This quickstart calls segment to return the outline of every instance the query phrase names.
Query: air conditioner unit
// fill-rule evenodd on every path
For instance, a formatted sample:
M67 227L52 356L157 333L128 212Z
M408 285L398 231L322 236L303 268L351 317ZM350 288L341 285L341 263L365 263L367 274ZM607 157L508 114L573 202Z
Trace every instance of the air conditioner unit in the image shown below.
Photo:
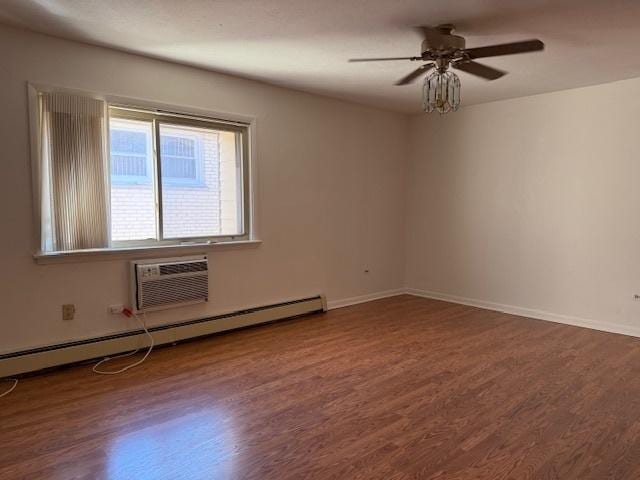
M135 310L139 312L158 310L208 301L208 261L206 256L191 256L186 257L131 261L131 302Z

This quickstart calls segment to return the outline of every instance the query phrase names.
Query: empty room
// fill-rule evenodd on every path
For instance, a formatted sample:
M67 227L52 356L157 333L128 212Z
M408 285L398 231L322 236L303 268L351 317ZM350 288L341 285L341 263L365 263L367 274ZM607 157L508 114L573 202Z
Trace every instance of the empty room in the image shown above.
M640 266L640 163L638 143L640 115L640 2L584 0L0 0L0 225L0 480L237 480L410 480L640 480Z

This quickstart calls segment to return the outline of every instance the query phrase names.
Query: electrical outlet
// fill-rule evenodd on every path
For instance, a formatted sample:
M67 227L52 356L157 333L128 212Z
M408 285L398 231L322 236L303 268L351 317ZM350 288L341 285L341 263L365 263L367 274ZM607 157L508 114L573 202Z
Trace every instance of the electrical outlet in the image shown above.
M124 306L121 304L117 304L119 305L111 305L108 307L111 314L116 315L120 314L123 312Z
M74 318L76 309L74 304L66 304L62 305L62 317L64 321L73 320Z

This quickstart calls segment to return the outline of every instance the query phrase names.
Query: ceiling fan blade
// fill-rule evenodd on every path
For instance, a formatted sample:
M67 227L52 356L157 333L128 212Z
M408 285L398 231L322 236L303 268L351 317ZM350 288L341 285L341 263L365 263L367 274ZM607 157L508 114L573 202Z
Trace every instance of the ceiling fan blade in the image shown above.
M420 76L424 74L434 67L436 65L432 63L428 63L421 66L407 75L396 82L395 85L399 86L406 85L411 83Z
M507 72L502 71L474 61L469 61L450 65L454 68L477 76L478 76L487 80L494 80L506 75Z
M407 60L416 60L420 58L418 57L385 57L381 58L361 58L349 59L348 62L362 62L383 61Z
M442 41L442 36L441 32L437 29L429 26L420 26L413 28L424 37L430 45L439 45Z
M536 39L524 41L480 47L467 49L463 50L470 59L483 58L505 55L518 54L544 50L544 43Z

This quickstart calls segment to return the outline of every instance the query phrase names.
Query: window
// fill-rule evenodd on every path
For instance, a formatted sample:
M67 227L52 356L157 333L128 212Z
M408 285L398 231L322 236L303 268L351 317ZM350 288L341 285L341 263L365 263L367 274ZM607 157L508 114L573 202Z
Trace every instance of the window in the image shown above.
M248 125L185 115L109 105L101 100L64 94L39 93L39 154L38 174L40 183L42 251L62 251L112 247L177 245L181 243L249 239L248 164Z
M111 178L114 183L151 183L153 166L152 159L152 131L149 123L132 120L116 119L110 119L110 146Z
M158 235L156 220L156 198L153 138L154 134L152 121L110 116L109 122L111 189L111 216L110 221L112 242L121 242L141 240L155 240Z
M201 138L188 130L183 128L174 128L163 126L161 131L162 172L165 183L176 185L205 186L202 176L204 162Z
M231 125L168 114L111 107L109 112L111 175L111 233L114 244L162 242L237 236L242 236L246 232L243 191L243 170L247 170L242 160L247 127Z

